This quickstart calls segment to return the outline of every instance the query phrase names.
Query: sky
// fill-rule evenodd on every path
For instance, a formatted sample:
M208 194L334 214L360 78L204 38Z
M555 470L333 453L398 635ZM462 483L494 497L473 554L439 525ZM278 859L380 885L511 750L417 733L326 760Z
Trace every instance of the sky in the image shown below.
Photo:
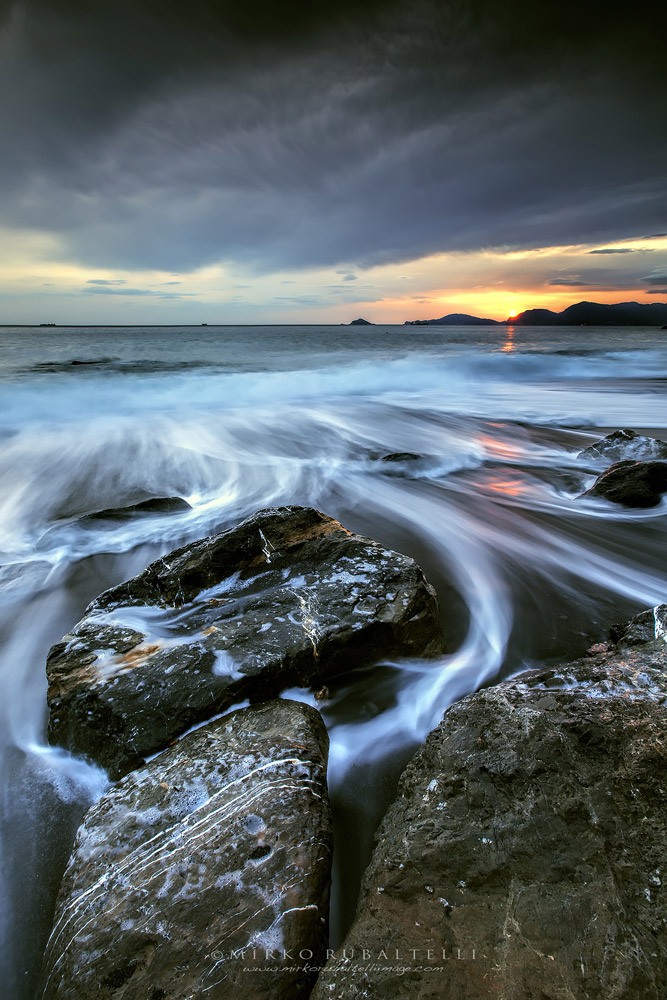
M393 3L380 0L272 0L0 0L0 323L339 323L361 316L382 324L462 312L501 319L533 306L559 310L576 301L667 301L666 5L651 1L433 0Z

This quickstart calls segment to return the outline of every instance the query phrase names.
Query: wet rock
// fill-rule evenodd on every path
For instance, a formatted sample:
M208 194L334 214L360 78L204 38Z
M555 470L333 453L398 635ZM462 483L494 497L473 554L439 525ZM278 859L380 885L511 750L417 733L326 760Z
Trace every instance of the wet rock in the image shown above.
M654 630L644 645L619 644L598 655L555 669L530 672L467 697L451 708L404 772L398 794L379 831L377 847L365 877L355 923L316 985L312 1000L449 997L464 1000L503 997L515 1000L609 1000L658 1000L667 995L667 899L665 891L667 764L667 650L663 634Z
M181 497L155 497L130 505L117 508L110 508L90 513L78 519L80 523L84 523L102 520L112 520L116 521L129 519L137 515L150 514L167 514L181 512L192 509L190 504Z
M659 504L663 493L667 492L667 462L656 461L644 462L623 461L617 463L600 475L592 487L583 494L584 497L598 497L627 507L640 508L649 508Z
M424 455L408 452L397 452L375 457L380 459L380 469L383 475L398 478L419 478L425 475L435 474L442 463L436 456Z
M111 363L114 360L110 358L103 358L99 359L73 359L68 363L72 366L99 365Z
M313 974L286 968L305 963L285 961L281 952L312 952L311 965L321 964L325 956L332 839L326 783L327 734L318 712L306 705L288 701L274 701L235 712L195 732L113 787L87 814L79 831L58 899L53 930L45 954L43 1000L182 1000L193 997L278 1000L308 997Z
M639 614L628 621L612 626L609 633L612 644L622 643L629 646L642 645L667 636L667 605L663 604Z
M417 461L421 461L421 456L415 453L405 452L400 452L398 453L392 453L382 456L381 461L387 463L401 463Z
M667 442L654 438L642 435L630 429L620 429L611 433L591 446L579 453L578 458L595 462L602 460L607 463L625 460L641 461L652 460L667 460Z
M52 648L47 661L50 741L101 764L114 778L139 765L143 758L160 750L181 733L243 699L264 700L293 685L320 687L328 677L380 659L438 654L443 646L435 594L414 561L346 530L337 521L309 508L288 507L259 512L237 527L172 552L133 579L101 595L62 642Z

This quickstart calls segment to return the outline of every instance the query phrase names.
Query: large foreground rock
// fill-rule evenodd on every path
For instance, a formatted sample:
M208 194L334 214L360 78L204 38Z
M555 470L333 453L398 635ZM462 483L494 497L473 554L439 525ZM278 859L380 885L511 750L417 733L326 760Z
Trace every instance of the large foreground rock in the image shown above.
M298 951L309 951L315 965L324 960L332 841L326 783L327 735L319 714L311 707L282 700L240 710L187 736L144 768L126 777L85 815L60 891L53 931L45 955L44 1000L184 1000L191 997L211 997L212 1000L264 997L267 1000L307 998L313 978L307 971L289 971L299 964ZM293 951L297 962L284 962L281 950Z
M628 460L616 463L598 477L594 485L582 496L602 498L627 507L638 508L649 508L659 504L662 496L667 490L667 462L660 461L646 462L636 462Z
M529 673L463 699L451 708L403 774L397 799L384 820L365 879L355 924L314 988L313 1000L400 998L539 1000L660 1000L667 995L667 902L665 895L667 760L667 692L665 632L667 610L664 606L617 631L622 644L562 668Z
M309 508L288 507L261 511L235 528L175 551L149 566L141 575L101 595L62 642L53 647L47 660L50 741L101 764L114 778L141 764L143 758L160 750L181 733L242 699L265 700L290 685L320 684L332 675L379 659L437 654L443 647L436 596L414 561L346 530L337 521Z

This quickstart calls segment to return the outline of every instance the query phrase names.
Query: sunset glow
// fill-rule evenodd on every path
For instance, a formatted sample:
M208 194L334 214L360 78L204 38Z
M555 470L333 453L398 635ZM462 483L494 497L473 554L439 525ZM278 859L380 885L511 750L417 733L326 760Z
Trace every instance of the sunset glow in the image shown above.
M600 52L568 56L566 89L557 70L566 50L555 34L550 58L533 65L532 56L548 39L530 48L533 82L526 91L511 68L525 64L524 54L506 55L524 34L504 36L505 14L472 34L454 5L410 5L377 21L358 4L349 18L335 8L322 15L328 26L321 35L307 17L293 36L281 29L267 46L258 40L265 29L271 37L277 21L223 25L227 4L209 21L175 4L174 22L156 17L154 5L137 0L127 25L110 13L108 25L92 4L52 9L62 47L44 51L37 8L16 0L25 17L13 17L0 37L6 48L2 97L12 152L4 166L5 199L0 204L0 323L339 324L361 317L378 324L432 319L456 313L503 321L531 308L560 311L577 302L667 301L667 236L665 230L662 136L655 129L662 110L660 87L642 76L653 65L643 45L638 61L600 59L607 31L613 51L618 22L594 23ZM518 21L541 23L543 5L527 8ZM140 76L127 72L137 45L142 53ZM618 102L624 81L643 100ZM474 60L454 40L461 37L480 49ZM610 156L607 139L614 133L627 138Z
M628 252L598 253L598 244L549 248L532 254L502 253L435 254L398 264L278 270L263 275L235 264L214 263L193 270L176 272L162 269L95 268L64 260L64 248L55 239L6 230L0 232L0 321L7 323L94 323L102 320L109 323L347 323L359 315L375 323L402 324L407 320L433 319L455 312L503 321L533 307L559 311L583 299L607 303L665 301L667 294L656 296L654 283L667 268L667 238L637 240Z

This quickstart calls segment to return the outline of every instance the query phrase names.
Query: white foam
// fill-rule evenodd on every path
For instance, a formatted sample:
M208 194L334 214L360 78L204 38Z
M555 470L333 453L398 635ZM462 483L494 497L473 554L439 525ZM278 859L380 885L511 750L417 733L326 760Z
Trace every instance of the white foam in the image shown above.
M226 650L214 650L214 663L212 671L216 676L225 676L235 680L239 679L243 677L243 673L239 670L238 665L231 654Z

